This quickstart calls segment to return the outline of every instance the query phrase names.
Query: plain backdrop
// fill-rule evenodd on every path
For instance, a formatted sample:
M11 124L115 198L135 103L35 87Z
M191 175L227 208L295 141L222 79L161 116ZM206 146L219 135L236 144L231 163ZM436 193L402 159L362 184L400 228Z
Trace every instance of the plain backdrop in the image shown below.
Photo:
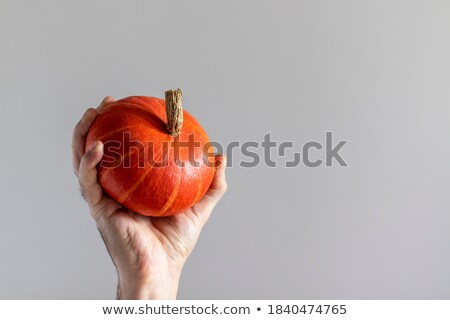
M332 131L335 141L349 140L340 153L349 166L286 168L274 151L277 167L241 168L238 161L246 158L235 150L232 167L227 170L229 191L214 212L184 270L180 284L179 299L450 299L450 2L446 0L414 0L206 1L34 1L0 0L0 213L0 299L114 299L117 274L81 196L71 166L71 132L86 108L97 105L106 94L118 98L133 95L163 96L165 89L183 88L185 108L199 120L212 139L226 145L232 141L260 141L270 131L273 141L292 141L297 152L308 141L324 142L326 131ZM323 157L323 150L312 152L312 157Z

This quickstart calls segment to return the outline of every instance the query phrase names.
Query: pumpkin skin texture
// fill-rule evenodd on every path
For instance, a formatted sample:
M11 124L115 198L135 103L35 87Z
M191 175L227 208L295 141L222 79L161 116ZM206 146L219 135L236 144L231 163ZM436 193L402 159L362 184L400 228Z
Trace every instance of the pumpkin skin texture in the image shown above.
M103 189L110 197L130 210L146 216L171 216L184 211L191 207L201 199L209 188L215 173L213 150L206 133L196 120L187 112L183 110L183 124L178 135L172 136L167 130L167 120L165 100L153 97L139 96L133 96L116 101L98 110L98 115L91 127L86 138L86 150L96 141L102 141L104 145L104 155L97 168L98 180ZM178 142L187 142L189 135L193 135L196 146L174 148Z

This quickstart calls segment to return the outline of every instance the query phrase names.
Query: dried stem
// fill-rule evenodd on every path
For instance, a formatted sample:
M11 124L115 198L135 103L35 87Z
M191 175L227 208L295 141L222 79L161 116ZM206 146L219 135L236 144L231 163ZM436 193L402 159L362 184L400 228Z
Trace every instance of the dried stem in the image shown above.
M165 92L165 99L167 119L167 129L169 133L173 136L177 136L182 128L183 120L183 114L181 96L182 98L182 92L179 88L175 90L169 90Z

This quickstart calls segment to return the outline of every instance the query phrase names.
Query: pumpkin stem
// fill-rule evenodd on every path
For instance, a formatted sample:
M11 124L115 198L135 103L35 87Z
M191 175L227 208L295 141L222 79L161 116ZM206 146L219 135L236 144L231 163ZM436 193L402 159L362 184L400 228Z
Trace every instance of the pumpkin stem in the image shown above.
M165 92L165 100L167 120L167 129L169 133L173 136L177 136L182 128L183 120L183 114L181 96L182 98L182 92L179 88L175 90L169 90Z

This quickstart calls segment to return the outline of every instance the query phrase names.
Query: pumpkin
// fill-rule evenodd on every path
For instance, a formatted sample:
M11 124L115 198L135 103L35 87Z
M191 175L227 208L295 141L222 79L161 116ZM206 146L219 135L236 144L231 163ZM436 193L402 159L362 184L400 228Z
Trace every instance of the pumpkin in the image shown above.
M94 141L102 141L104 145L103 157L97 168L98 180L105 192L113 199L132 211L148 216L170 216L182 212L191 207L201 199L209 188L215 173L213 148L206 133L194 117L181 108L181 89L167 91L165 100L154 97L140 96L133 96L122 99L101 108L87 135L86 142L86 150Z

